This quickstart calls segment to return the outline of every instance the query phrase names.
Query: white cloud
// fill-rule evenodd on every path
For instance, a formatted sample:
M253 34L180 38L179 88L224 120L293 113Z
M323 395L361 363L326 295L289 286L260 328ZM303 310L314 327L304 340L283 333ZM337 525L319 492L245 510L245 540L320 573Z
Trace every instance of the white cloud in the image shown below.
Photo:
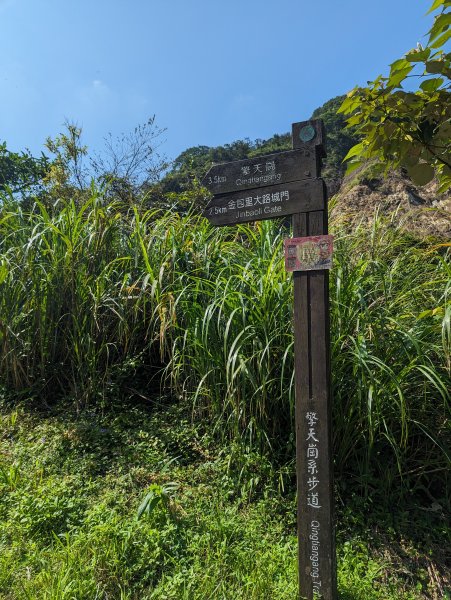
M80 97L89 103L90 102L96 103L100 100L107 99L114 95L110 89L107 84L100 80L95 79L87 86L81 88L80 93Z
M92 87L94 90L104 93L102 92L108 91L108 86L105 84L100 80L97 79L92 81Z
M111 88L106 82L100 79L93 79L89 84L79 87L75 90L74 99L80 108L92 114L95 113L103 117L114 114L127 112L132 113L142 113L148 105L149 99L145 95L138 91L129 89L119 90ZM76 104L71 108L77 109Z
M255 103L255 97L251 94L238 93L232 100L231 103L231 110L241 110L251 108Z

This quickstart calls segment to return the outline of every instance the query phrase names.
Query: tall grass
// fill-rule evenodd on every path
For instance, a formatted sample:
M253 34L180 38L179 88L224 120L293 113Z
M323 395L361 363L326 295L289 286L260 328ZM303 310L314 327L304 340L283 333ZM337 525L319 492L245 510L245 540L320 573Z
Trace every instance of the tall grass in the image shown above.
M1 221L2 282L1 299L1 376L6 385L15 389L36 392L42 397L68 393L81 402L87 402L90 397L104 392L111 369L118 361L123 362L136 354L137 330L142 328L138 322L136 311L127 304L126 296L134 256L132 252L117 252L127 247L128 242L120 217L114 206L103 207L96 195L80 208L71 203L56 209L51 216L43 204L37 203L30 214L23 214L20 209L10 210L4 208Z
M96 192L82 207L68 202L49 211L39 202L27 215L12 201L4 203L0 217L0 379L4 386L48 401L65 394L82 405L96 401L107 402L112 395L139 387L137 376L150 378L158 369L162 382L176 395L190 399L194 418L207 418L218 434L251 447L270 448L286 458L293 452L293 378L292 283L282 263L282 238L290 233L274 220L230 228L211 228L202 217L137 210L125 212L119 204L106 204ZM405 490L420 490L432 498L442 493L449 452L445 442L450 390L450 317L451 265L449 249L411 239L396 223L377 217L371 230L361 226L351 233L337 227L335 263L331 278L332 362L334 406L334 437L336 468L343 489L355 478L368 491L384 482L387 489L402 483Z
M382 480L399 485L403 483L409 492L422 490L431 500L442 489L449 462L449 404L451 388L449 357L451 347L448 327L450 310L451 272L450 254L441 246L420 242L403 233L402 224L378 217L370 230L360 227L351 234L343 236L338 232L336 264L332 279L333 380L336 462L343 485L349 477L358 475L368 492Z

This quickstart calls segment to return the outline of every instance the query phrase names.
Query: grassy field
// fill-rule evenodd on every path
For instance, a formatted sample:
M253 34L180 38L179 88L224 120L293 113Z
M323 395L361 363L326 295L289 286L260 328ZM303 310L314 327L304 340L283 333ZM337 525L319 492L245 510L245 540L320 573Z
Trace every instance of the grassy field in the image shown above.
M281 474L267 460L256 454L242 454L213 440L208 425L193 425L186 407L156 399L152 402L77 413L70 405L46 412L26 406L12 409L3 404L0 431L0 597L4 600L46 599L50 600L137 599L293 599L297 590L295 500L292 488L281 489ZM338 580L341 600L444 598L446 582L446 522L442 509L426 512L407 505L387 511L378 502L338 496Z
M282 240L291 232L276 220L214 230L199 216L143 210L106 202L98 192L81 205L69 201L49 208L38 202L29 213L13 201L5 201L0 212L0 384L3 388L0 519L1 567L0 585L4 598L102 598L292 598L296 591L293 395L292 283L282 264ZM331 307L334 443L338 524L340 598L443 598L448 592L446 511L449 507L449 407L451 384L451 255L449 245L434 239L416 239L398 219L376 216L371 226L334 226L336 248L331 276Z

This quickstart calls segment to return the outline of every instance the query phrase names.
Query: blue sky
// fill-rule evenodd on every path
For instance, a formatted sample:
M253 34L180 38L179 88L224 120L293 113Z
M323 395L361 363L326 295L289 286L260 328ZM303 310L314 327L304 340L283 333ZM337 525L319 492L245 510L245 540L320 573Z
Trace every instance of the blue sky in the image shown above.
M431 1L419 0L315 0L124 0L0 0L0 141L5 140L11 150L29 149L39 154L47 137L62 131L64 120L70 120L83 127L84 142L93 150L101 150L103 136L125 133L155 114L158 127L167 128L161 149L168 158L174 158L189 146L222 144L245 138L267 138L274 134L289 131L292 122L309 118L313 110L329 99L386 72L388 64L422 41L432 22L432 15L425 17Z

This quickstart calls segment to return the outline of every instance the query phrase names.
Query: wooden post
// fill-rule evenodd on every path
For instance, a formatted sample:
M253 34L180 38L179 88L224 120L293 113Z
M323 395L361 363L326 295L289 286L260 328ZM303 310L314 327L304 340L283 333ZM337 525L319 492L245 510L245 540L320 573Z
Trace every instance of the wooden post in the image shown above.
M295 402L297 490L298 548L299 598L311 599L318 597L328 600L336 600L336 563L333 506L333 471L331 437L330 348L329 321L329 274L327 270L305 272L294 272L294 340L295 362ZM310 148L316 156L316 172L310 175L316 178L320 176L321 159L325 154L323 125L319 120L293 124L293 148ZM293 214L293 237L301 237L328 234L327 191L323 183L324 210Z
M333 508L332 454L331 441L328 279L327 266L324 270L294 271L294 311L296 423L296 445L298 517L299 571L300 598L311 600L316 596L329 600L336 600L336 576ZM214 195L203 214L213 225L228 225L292 215L294 238L327 234L327 195L324 182L320 179L321 159L325 154L324 145L325 135L322 120L293 123L293 151L213 165L202 182Z

